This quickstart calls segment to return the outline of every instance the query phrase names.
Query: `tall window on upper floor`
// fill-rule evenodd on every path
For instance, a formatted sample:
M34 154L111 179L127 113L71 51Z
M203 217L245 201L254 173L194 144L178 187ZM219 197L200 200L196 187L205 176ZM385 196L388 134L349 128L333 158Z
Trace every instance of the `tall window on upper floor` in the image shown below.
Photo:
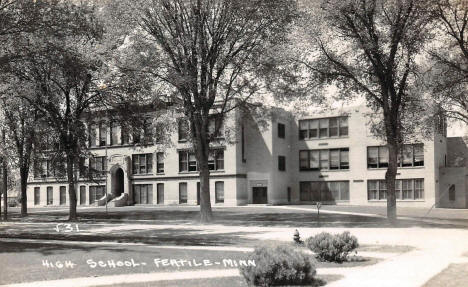
M348 136L348 117L331 117L333 118L312 119L299 121L299 139L315 139L324 138L343 137Z
M135 154L133 155L132 156L132 166L133 174L151 174L152 172L152 154Z
M178 140L183 142L188 140L189 132L189 125L186 119L179 119L178 122Z
M99 124L99 146L106 146L107 142L107 125L103 122Z
M163 152L159 152L156 154L157 168L157 173L164 173L164 154Z
M95 124L90 124L89 127L89 133L88 131L89 137L89 146L92 147L96 147L97 137L97 125Z
M332 149L310 150L303 150L299 152L299 156L300 170L345 170L349 169L349 148L342 148L338 149Z
M119 125L115 122L114 121L110 123L110 135L111 145L115 145L119 144L119 135L118 137Z
M403 146L402 151L398 157L398 166L403 167L424 166L424 144L408 144ZM378 146L374 147L367 147L367 158L368 168L384 168L388 167L389 161L389 156L388 147L384 146Z
M122 145L130 144L128 143L130 142L129 135L129 129L127 125L122 124L120 130L121 128L121 141Z
M285 125L281 123L278 123L278 136L279 138L283 138L284 140L285 136Z
M278 156L278 170L281 171L286 171L286 157L284 156Z
M147 118L144 120L143 127L143 138L144 144L150 144L154 142L153 137L153 125L152 120L151 118Z
M224 138L224 128L223 119L221 116L217 116L213 118L212 117L209 121L208 128L208 133L214 137L216 139L220 139Z

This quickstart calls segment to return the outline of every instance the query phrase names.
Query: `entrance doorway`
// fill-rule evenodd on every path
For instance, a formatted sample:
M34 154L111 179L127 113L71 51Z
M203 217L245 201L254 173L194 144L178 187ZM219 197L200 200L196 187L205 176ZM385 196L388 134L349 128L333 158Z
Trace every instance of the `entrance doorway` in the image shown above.
M123 192L124 194L124 173L122 169L121 168L117 168L112 174L112 193L115 197L119 197Z
M267 187L252 187L253 197L253 204L266 204L268 203L267 196Z

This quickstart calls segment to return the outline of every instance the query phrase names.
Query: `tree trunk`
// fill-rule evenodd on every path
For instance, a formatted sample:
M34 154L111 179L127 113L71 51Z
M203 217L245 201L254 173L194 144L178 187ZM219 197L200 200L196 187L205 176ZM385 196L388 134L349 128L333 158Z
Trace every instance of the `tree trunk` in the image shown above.
M206 168L200 168L200 188L201 192L200 197L200 219L202 223L204 223L211 222L213 218L212 213L210 196L209 175L209 171L207 163L206 164Z
M8 178L8 174L7 163L5 158L3 158L2 165L2 173L3 177L2 182L3 198L4 202L4 220L7 221L8 217L8 207L7 200Z
M28 170L24 168L21 168L20 171L20 180L21 200L21 215L22 217L26 217L28 215L27 212L27 186L28 174Z
M196 131L193 134L194 138L193 145L197 160L198 164L200 180L200 219L202 223L206 223L211 222L213 218L211 205L210 194L210 187L209 183L210 179L210 173L208 164L209 146L207 131L207 125L202 119L198 118L192 122L192 129Z
M77 203L77 199L75 189L75 177L73 169L74 157L73 155L67 155L67 177L68 181L69 205L69 221L76 221L77 219L77 213L76 209Z
M389 155L389 164L386 173L385 177L387 190L387 217L390 222L393 223L395 222L397 214L396 207L395 181L397 172L398 150L398 145L395 140L391 139L387 140Z

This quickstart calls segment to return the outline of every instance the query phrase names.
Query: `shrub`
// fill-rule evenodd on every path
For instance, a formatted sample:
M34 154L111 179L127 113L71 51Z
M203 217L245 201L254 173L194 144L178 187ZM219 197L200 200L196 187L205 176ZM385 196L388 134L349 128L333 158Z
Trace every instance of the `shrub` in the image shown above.
M316 254L317 258L323 261L337 262L340 263L347 260L348 253L351 252L359 246L358 241L356 237L351 235L348 231L346 231L340 234L333 235L329 233L323 232L315 236L308 238L306 242L307 247L312 250Z
M289 284L308 284L314 281L314 277L316 273L315 267L308 256L288 245L279 245L274 247L260 247L255 249L248 259L255 261L255 266L243 266L239 267L242 275L244 276L248 284L258 286L288 285Z

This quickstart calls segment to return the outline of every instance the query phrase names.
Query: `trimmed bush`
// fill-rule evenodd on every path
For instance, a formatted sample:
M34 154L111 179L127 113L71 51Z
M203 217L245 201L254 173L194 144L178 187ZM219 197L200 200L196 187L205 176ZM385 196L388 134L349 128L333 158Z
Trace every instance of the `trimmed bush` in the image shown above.
M316 272L315 267L311 261L310 257L288 245L279 245L275 247L260 247L255 249L248 259L255 261L255 266L243 266L239 267L241 273L245 278L249 285L262 286L311 284L314 280Z
M356 237L351 235L348 231L342 232L344 233L333 235L327 232L323 232L313 237L309 237L306 241L306 246L316 254L317 258L323 261L336 262L340 263L347 260L348 254L354 250L359 246L358 241Z

